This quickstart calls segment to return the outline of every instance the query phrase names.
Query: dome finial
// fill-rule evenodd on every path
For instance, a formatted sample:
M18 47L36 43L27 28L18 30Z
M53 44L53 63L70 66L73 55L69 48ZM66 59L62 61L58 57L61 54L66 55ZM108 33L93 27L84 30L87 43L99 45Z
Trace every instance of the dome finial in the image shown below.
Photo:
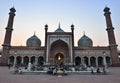
M46 23L45 28L48 28L48 25Z
M59 24L58 28L60 29L60 21Z
M103 11L105 12L109 12L110 8L105 5L105 7Z
M10 12L11 12L15 13L16 11L14 7L14 5L11 9L10 7Z
M34 31L34 37L36 35L36 31Z
M61 29L60 25L60 21L57 29L57 30L54 31L56 32L65 32Z
M85 35L85 31L83 31L83 35Z
M74 28L74 25L72 23L71 28Z

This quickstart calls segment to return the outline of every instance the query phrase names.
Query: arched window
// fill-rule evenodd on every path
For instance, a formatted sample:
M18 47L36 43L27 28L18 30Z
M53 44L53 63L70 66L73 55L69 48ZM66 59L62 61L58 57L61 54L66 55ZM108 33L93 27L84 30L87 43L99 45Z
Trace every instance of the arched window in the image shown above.
M88 57L85 56L84 58L84 62L88 67Z
M78 55L75 59L75 65L78 66L81 64L81 59Z
M43 66L44 62L44 58L41 56L39 57L38 58L38 65Z
M91 66L96 66L96 59L93 55L90 59L90 62Z
M21 60L23 59L19 56L18 55L16 59L16 63L19 67L21 64Z
M10 56L9 58L9 62L12 66L14 63L14 56Z
M103 66L103 57L98 57L98 66Z
M25 66L27 66L29 62L29 57L27 56L25 56L23 60L25 62L23 62Z
M34 64L35 62L35 56L32 56L31 59L31 63Z

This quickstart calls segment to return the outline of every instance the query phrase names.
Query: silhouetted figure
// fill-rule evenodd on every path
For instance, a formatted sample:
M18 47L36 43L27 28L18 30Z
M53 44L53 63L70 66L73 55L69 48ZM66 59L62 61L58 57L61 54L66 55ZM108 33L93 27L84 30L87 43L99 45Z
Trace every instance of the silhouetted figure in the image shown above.
M103 68L103 74L105 75L106 74L106 70L104 66Z
M52 72L53 75L56 75L57 73L57 71L55 67Z
M100 74L101 73L100 68L97 68L97 74Z

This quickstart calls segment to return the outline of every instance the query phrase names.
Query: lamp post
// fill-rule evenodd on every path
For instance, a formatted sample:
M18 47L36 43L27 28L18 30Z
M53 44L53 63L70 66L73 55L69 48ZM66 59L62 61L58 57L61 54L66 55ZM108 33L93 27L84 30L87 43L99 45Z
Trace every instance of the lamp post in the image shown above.
M103 58L105 70L107 68L106 57L105 59L106 54L107 53L103 52L103 56L105 58Z

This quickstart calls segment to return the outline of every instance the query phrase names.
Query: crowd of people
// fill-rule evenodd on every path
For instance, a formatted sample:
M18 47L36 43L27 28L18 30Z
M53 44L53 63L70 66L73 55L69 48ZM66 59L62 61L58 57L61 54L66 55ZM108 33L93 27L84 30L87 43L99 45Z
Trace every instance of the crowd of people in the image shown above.
M31 67L30 71L36 71L34 70L41 71L39 70L47 71L47 74L54 75L60 74L64 75L68 75L68 72L66 71L91 71L91 74L104 74L105 76L106 72L106 68L104 67L101 68L101 67L94 68L93 66L87 66L89 67L85 66L79 66L79 68L75 69L76 67L75 66L70 68L72 69L70 70L71 69L67 70L68 69L62 66L61 68L61 66L57 67L55 66L43 67L41 66L36 68L34 65L31 65ZM20 67L16 65L14 68L14 72L17 73L21 74L26 71L28 71L27 65L26 67ZM8 65L9 70L11 67L11 65Z
M61 67L49 67L47 71L47 74L54 75L60 75L58 74L64 75L68 75L67 70L65 68Z

